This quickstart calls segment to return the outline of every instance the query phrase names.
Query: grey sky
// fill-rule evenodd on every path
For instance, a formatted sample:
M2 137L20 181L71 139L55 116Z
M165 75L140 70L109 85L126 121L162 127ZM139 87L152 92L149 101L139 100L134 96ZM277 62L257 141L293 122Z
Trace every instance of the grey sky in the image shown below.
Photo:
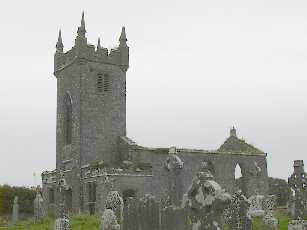
M286 178L292 171L292 160L303 159L306 163L307 114L307 2L303 0L245 0L233 1L225 0L177 1L173 0L137 1L62 1L58 0L48 1L12 1L1 2L0 25L1 29L0 46L1 75L0 80L1 111L0 116L0 136L1 140L0 163L0 182L18 185L34 185L33 172L37 173L37 184L40 179L40 172L44 169L55 169L56 80L53 76L53 57L58 30L62 28L65 50L70 49L74 41L82 10L85 10L88 41L95 44L99 35L105 47L116 46L122 25L126 26L130 49L130 68L127 74L127 134L141 145L167 147L173 145L180 147L215 149L219 147L228 135L229 129L233 124L237 127L239 136L268 153L268 168L271 176Z

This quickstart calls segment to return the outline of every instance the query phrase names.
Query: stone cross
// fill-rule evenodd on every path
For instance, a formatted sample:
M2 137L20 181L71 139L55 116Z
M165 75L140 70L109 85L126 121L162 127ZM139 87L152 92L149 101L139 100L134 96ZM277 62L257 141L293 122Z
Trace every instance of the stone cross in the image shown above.
M288 183L291 188L294 192L294 218L303 217L307 214L307 175L304 171L304 162L301 160L297 160L295 161L294 162L294 171L292 175L288 178Z
M265 197L263 203L263 207L265 211L265 214L263 218L263 222L266 229L271 230L278 230L278 221L274 216L274 211L276 204L276 197L273 195L269 195Z
M58 205L58 217L55 221L54 230L71 230L70 222L69 218L67 214L67 209L65 206L65 190L66 192L69 188L66 181L64 173L60 170L59 172L58 185L60 196L60 201Z
M176 206L180 206L183 194L183 180L182 176L183 166L184 164L177 154L177 152L176 147L171 147L169 150L169 155L166 160L165 165L165 167L168 172L168 196L170 204Z
M186 202L188 215L192 223L192 229L211 230L218 230L222 229L221 219L224 208L228 206L231 200L231 196L223 190L219 184L213 180L213 176L207 169L207 164L203 163L201 169L194 178L190 187L187 194L187 202Z
M224 217L231 230L251 230L251 218L249 214L250 201L244 196L241 190L239 190L232 196L231 203L225 211L224 213Z
M14 199L13 207L12 216L12 221L15 222L19 220L19 207L18 200L18 196L15 196Z

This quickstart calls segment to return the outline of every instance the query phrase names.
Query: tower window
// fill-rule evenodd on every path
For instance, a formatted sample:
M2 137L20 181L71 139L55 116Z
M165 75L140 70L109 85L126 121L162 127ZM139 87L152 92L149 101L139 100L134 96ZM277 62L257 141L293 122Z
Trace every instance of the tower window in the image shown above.
M98 74L97 79L97 92L99 93L108 92L110 88L110 79L108 74Z
M72 103L70 95L67 92L64 99L64 140L66 145L71 144L72 140Z
M104 92L110 91L109 90L110 83L109 79L109 75L105 74L104 77Z
M101 74L99 74L97 78L97 91L100 93L104 92L103 91L103 75Z

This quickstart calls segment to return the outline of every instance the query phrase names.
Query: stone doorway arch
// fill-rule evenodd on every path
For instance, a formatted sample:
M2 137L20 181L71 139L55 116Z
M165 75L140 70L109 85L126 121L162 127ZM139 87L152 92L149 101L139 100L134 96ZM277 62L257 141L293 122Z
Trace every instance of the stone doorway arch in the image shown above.
M236 162L234 165L233 172L233 176L234 180L233 185L233 192L235 192L239 190L242 190L243 194L246 195L247 195L247 189L248 191L247 185L248 187L248 181L247 170L245 166L245 165L240 162Z

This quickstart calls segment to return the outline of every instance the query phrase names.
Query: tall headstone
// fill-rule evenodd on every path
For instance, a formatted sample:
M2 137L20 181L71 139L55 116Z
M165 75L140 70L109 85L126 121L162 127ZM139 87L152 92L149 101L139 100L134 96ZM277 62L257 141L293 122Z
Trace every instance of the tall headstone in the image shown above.
M108 195L106 201L105 209L109 209L113 211L117 219L117 222L121 225L123 221L123 209L124 205L123 200L118 191L111 191Z
M176 147L171 147L169 150L169 155L165 163L165 167L168 172L168 196L170 204L177 206L177 207L181 205L183 193L183 177L182 173L184 164L177 154L177 152Z
M45 217L46 216L46 212L44 208L44 202L40 192L38 188L37 190L36 197L35 196L34 205L34 222L37 223L42 222L42 221Z
M160 230L160 215L159 204L156 200L155 197L149 194L146 194L142 199L141 197L139 205L140 219L140 229L153 230Z
M187 194L188 199L186 203L187 207L188 215L191 221L192 229L209 230L217 230L222 229L221 217L224 209L229 204L231 200L231 196L223 190L219 184L213 180L213 177L211 173L208 169L206 162L203 162L201 169L194 178L190 187Z
M294 171L292 175L288 178L288 183L291 188L294 192L294 218L298 218L299 217L303 218L307 213L307 175L304 171L304 164L303 160L295 160L294 163Z
M113 210L111 209L105 209L101 218L101 221L100 230L120 230L120 226L117 221L117 218Z
M13 206L12 217L12 221L15 222L19 220L19 207L18 200L18 196L15 196L14 199Z
M169 206L161 210L161 230L185 230L189 228L188 224L187 213L186 209L185 208Z
M138 228L140 225L140 220L139 203L137 198L133 197L128 197L125 203L124 208L124 214L123 229L126 230L138 230Z
M224 213L224 217L226 222L229 226L231 230L251 230L251 224L252 224L250 215L249 214L250 201L244 196L241 190L239 190L232 196L231 203Z
M269 195L265 197L263 203L263 207L265 211L265 216L264 214L263 221L264 225L267 230L278 230L278 221L274 216L274 211L276 204L276 197L273 195Z
M65 191L69 190L68 189L68 185L67 185L64 173L61 171L59 171L58 180L58 184L57 184L60 196L60 200L58 203L58 217L55 221L54 230L70 230L71 228L70 221L67 213L67 209L65 199Z

